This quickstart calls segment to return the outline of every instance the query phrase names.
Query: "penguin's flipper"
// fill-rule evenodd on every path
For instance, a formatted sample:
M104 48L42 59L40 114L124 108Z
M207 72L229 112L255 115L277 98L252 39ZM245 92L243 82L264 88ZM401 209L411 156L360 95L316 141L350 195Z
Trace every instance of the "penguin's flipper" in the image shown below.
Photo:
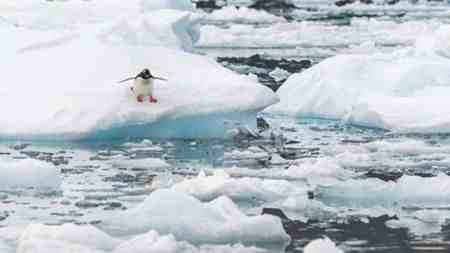
M165 81L169 81L167 79L159 77L153 76L154 79Z
M133 80L136 78L134 77L129 77L131 78L127 78L123 80L118 82L118 83L122 83L128 81Z

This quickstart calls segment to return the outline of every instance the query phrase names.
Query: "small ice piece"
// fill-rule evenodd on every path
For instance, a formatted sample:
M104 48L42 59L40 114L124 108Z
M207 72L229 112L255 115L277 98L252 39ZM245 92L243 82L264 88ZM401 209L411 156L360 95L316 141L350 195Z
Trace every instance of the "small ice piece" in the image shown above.
M332 241L327 237L326 237L322 239L317 239L312 241L306 245L304 249L304 253L344 253L344 251L338 248L333 241Z
M172 186L172 189L178 191L187 193L203 201L210 201L220 196L225 195L235 201L252 201L256 200L261 201L274 201L285 197L289 195L306 193L307 189L305 186L297 185L284 180L277 180L254 178L245 177L235 178L231 177L223 170L215 170L211 176L207 176L202 172L195 178L185 180Z
M256 146L251 146L247 149L242 151L238 150L234 150L230 152L225 152L223 158L224 164L231 165L249 166L254 165L267 165L269 162L270 154Z
M60 175L60 170L55 166L53 164L29 158L22 159L2 158L0 155L0 189L5 190L15 188L34 188L38 190L58 190L62 182L62 179Z
M276 16L265 11L261 10L252 9L245 7L238 7L230 5L214 11L210 14L205 17L207 21L213 21L217 22L220 21L224 22L249 23L269 23L282 22L286 21L284 18Z
M111 234L129 235L146 232L153 229L163 234L173 234L177 239L186 240L190 242L201 243L263 243L284 246L285 243L289 241L289 237L283 229L281 222L278 218L266 215L252 216L247 216L241 212L237 206L227 197L223 196L207 203L203 203L189 195L178 191L167 189L162 189L152 192L142 203L135 207L119 213L105 220L99 225Z
M291 73L285 70L278 67L272 71L268 74L272 77L273 77L276 82L279 82L288 78L291 74Z

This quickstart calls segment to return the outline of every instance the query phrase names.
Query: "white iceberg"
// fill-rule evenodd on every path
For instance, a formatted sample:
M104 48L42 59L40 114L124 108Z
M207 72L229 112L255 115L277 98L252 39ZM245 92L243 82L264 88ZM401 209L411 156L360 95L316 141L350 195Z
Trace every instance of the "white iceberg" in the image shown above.
M223 196L218 198L211 202L203 203L188 194L173 190L162 189L155 191L146 198L144 202L133 208L116 215L105 220L100 225L111 234L124 235L143 233L150 230L155 230L163 234L172 234L179 239L197 243L259 243L277 245L282 246L289 241L289 237L284 230L280 220L276 217L268 215L248 216L242 213L234 203L227 197Z
M185 10L161 9L171 7L176 3L189 1L167 1L160 1L157 9L141 8L140 2L106 1L81 2L77 1L36 3L27 2L0 4L5 22L0 23L0 35L5 46L0 49L0 66L3 70L0 109L3 119L0 124L0 136L4 138L63 138L68 139L154 136L159 137L223 137L225 132L224 120L237 120L254 127L256 113L278 101L277 95L248 77L238 75L222 67L212 59L180 50L189 49L198 38L198 15ZM156 95L159 100L156 104L138 103L127 85L116 82L137 73L146 67L150 68L155 74L166 77L169 81L156 83ZM154 6L153 1L147 1L148 6ZM56 13L49 16L48 11Z
M416 42L415 46L387 54L359 55L340 55L327 59L315 66L301 73L292 75L278 91L282 102L270 108L269 112L279 112L297 116L309 116L336 119L353 124L399 131L416 132L450 132L450 113L448 105L448 97L450 93L450 60L447 56L449 49L448 45L443 41L450 36L450 27L443 25L432 38L421 39Z

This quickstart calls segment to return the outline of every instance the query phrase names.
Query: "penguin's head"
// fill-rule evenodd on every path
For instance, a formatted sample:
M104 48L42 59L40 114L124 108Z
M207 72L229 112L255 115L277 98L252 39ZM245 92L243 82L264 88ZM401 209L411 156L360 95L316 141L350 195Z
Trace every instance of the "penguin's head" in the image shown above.
M144 79L151 79L153 77L150 71L148 70L150 69L146 69L142 70L139 74L138 77L140 77Z

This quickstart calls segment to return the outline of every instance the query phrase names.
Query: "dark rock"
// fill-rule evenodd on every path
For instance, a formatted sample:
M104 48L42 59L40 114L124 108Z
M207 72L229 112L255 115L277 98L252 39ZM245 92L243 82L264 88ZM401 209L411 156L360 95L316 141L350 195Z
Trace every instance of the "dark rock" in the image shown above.
M257 127L260 132L262 132L270 128L270 126L268 122L263 118L261 117L257 117Z
M385 171L371 170L365 174L366 177L371 178L376 178L386 182L390 181L394 181L395 182L404 175L403 174L402 172L389 171Z
M248 7L251 8L262 10L261 9L269 12L275 14L284 13L297 8L291 1L287 0L257 0Z
M195 5L196 8L205 10L206 11L210 12L214 10L222 8L216 2L216 0L196 0L198 1L194 1Z
M101 205L97 203L96 203L83 200L81 201L79 201L75 203L75 206L79 208L85 209L90 208L95 208Z
M12 145L11 148L15 150L22 150L26 148L32 144L27 143L24 143L20 144Z
M352 4L356 2L356 0L339 0L335 2L335 5L339 7L344 6L350 4Z
M249 57L218 57L217 61L226 67L237 72L241 74L255 74L258 78L259 82L267 86L276 91L286 79L276 81L269 73L278 68L282 69L291 73L297 73L312 66L312 62L309 60L301 60L273 59L259 55L260 54L256 54ZM233 66L248 66L248 68L237 68Z
M266 214L278 217L283 220L289 220L289 218L285 215L283 211L277 208L263 208L261 215L265 215Z
M401 1L399 0L386 0L385 3L389 5L393 5L398 3Z

